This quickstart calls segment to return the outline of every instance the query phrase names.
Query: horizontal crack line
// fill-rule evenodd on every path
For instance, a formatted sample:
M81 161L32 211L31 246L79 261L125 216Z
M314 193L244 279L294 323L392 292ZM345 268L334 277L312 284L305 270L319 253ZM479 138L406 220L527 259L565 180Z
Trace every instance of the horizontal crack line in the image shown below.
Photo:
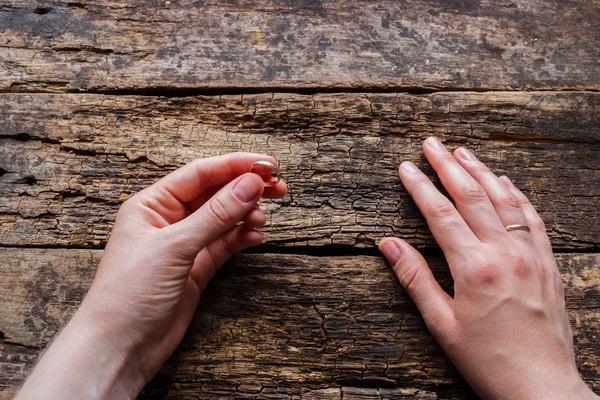
M600 89L590 88L517 88L513 89L509 88L500 89L473 87L447 87L431 85L415 86L390 86L367 85L359 87L349 86L325 86L289 87L285 86L273 87L204 87L188 88L166 87L133 88L113 89L100 89L84 90L72 89L65 87L61 90L27 90L26 87L17 86L0 90L0 94L14 93L31 94L49 94L66 93L89 94L118 95L129 96L133 95L144 96L169 97L186 97L206 95L233 95L254 94L287 93L306 95L324 93L401 93L417 95L422 95L438 93L467 92L552 92L559 93L563 92L600 93Z
M279 254L286 255L303 255L319 257L369 256L378 257L382 257L382 254L377 247L361 248L328 246L319 247L303 246L279 247L271 246L261 247L248 249L238 254L265 255L274 255ZM104 250L104 247L79 246L75 245L48 245L48 246L36 244L0 244L0 248L5 249L36 249L45 250L49 249L74 250L86 250L91 251ZM553 249L554 254L581 254L600 255L600 249L596 248L588 248L584 249L557 247ZM425 256L443 256L442 250L438 247L429 246L431 247L418 248L418 251Z

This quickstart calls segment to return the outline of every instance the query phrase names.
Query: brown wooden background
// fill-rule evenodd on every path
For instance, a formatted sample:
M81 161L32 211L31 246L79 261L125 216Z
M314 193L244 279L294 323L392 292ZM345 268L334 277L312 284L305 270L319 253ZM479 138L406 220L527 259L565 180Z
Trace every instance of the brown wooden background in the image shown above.
M546 221L564 279L579 368L584 379L600 393L599 341L600 293L600 1L565 0L249 1L46 1L0 0L0 398L10 398L34 364L38 355L73 313L88 289L120 204L134 193L191 159L241 150L269 153L278 159L291 191L283 200L263 202L269 218L264 246L234 258L211 284L181 346L143 393L141 398L398 399L475 398L427 331L418 313L375 247L385 235L398 235L421 247L446 290L453 288L444 260L421 216L396 177L398 163L410 159L431 173L419 149L424 138L435 134L450 148L466 144L498 174L508 174L530 197Z

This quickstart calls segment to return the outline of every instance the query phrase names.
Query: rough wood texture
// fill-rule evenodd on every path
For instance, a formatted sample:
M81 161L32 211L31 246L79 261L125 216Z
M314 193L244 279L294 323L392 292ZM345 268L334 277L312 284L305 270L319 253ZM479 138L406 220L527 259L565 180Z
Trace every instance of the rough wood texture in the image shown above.
M106 91L235 88L405 88L550 89L600 89L600 32L598 21L600 2L587 0L424 0L363 2L359 1L215 1L130 1L122 3L84 0L66 1L1 0L0 8L0 91Z
M555 247L598 250L600 243L598 200L600 193L600 129L600 93L501 92L489 93L458 92L421 95L391 94L329 94L311 95L275 94L170 98L127 96L43 94L0 94L0 243L6 245L69 246L104 246L120 203L171 170L194 158L242 150L268 153L279 159L285 179L289 182L290 193L284 200L265 204L270 220L264 231L270 246L340 246L371 247L385 235L399 235L418 245L435 245L420 214L399 182L396 169L402 160L413 160L433 176L422 155L421 144L425 136L437 135L452 148L465 143L497 173L509 175L531 198L545 220Z
M421 216L397 179L396 168L402 160L413 160L433 176L419 149L425 136L437 135L452 148L465 143L496 172L508 174L541 211L555 247L600 253L600 127L600 0L420 0L367 2L356 0L283 1L265 0L198 1L0 0L0 338L0 399L9 399L35 362L38 355L77 308L92 280L102 250L1 248L5 246L73 247L101 248L105 245L116 213L123 200L193 158L242 150L268 153L279 159L291 193L283 200L264 203L270 221L264 230L269 246L317 246L324 255L333 247L371 247L385 235L398 235L419 246L436 246ZM423 327L422 319L381 258L370 256L343 257L273 254L238 255L210 286L183 344L144 392L141 398L396 399L476 398ZM588 383L599 393L600 254L559 254L580 371ZM452 283L442 258L432 255L429 261L444 287L451 291ZM359 93L370 90L405 92L385 94ZM253 94L268 91L305 93ZM337 91L354 93L308 94Z
M281 254L249 254L235 257L218 275L206 292L188 333L178 350L145 391L143 398L186 398L218 396L228 397L289 399L294 398L381 398L469 398L473 395L428 333L416 309L382 258L366 256L346 257L319 257ZM0 387L7 397L27 374L40 351L74 312L89 286L102 253L98 250L48 249L0 249L0 308L0 328L3 338L0 348L0 368L4 372ZM582 375L590 385L600 390L598 328L600 297L600 254L559 254L557 258L566 287L566 299L573 327L578 364ZM432 269L446 290L452 291L452 282L446 266L440 256L429 256Z

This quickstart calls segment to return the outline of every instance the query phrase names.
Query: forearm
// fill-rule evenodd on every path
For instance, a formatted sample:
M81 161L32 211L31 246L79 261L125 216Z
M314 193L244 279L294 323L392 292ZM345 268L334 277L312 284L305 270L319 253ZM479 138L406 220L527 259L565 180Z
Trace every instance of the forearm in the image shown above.
M15 399L62 399L69 398L92 399L115 398L135 398L139 393L144 382L137 377L136 358L134 354L124 354L112 345L100 328L99 321L92 321L79 311L57 337L43 356L26 382L17 395Z

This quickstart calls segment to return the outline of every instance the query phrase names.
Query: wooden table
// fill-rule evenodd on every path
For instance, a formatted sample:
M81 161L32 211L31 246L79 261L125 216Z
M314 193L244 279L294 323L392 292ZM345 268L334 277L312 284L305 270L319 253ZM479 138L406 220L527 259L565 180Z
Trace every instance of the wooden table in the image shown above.
M269 221L264 230L267 243L253 252L235 257L210 285L183 343L140 397L145 398L248 398L441 399L475 397L424 327L419 314L376 249L377 241L395 234L422 248L445 289L453 291L448 269L424 221L397 178L396 169L401 160L413 160L435 179L420 150L423 138L435 134L450 148L466 144L498 174L508 174L530 197L546 222L565 284L579 368L587 383L600 392L600 127L600 3L596 0L527 0L283 1L132 1L125 2L0 0L0 398L9 398L29 372L39 354L77 308L91 282L120 204L134 193L191 159L241 150L269 153L279 160L291 192L282 201L263 201Z

